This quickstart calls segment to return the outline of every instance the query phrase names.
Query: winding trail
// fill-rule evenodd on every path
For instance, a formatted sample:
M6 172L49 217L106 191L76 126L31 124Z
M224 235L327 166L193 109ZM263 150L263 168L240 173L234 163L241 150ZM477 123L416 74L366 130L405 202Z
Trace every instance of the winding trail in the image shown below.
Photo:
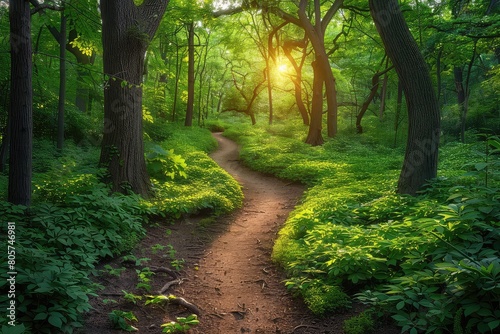
M245 198L242 208L207 224L203 215L186 217L172 225L164 224L154 224L148 227L147 236L131 251L137 259L148 260L144 263L126 262L122 256L100 264L96 269L103 273L94 279L105 288L98 295L91 298L92 310L86 314L85 328L75 331L79 334L112 334L120 332L111 328L108 314L114 310L132 311L139 320L133 323L141 333L160 333L162 324L168 323L177 317L190 315L192 311L177 305L168 305L164 307L146 306L143 302L132 302L123 296L124 291L144 295L144 289L138 289L138 271L145 267L171 267L172 256L185 261L180 274L183 283L173 287L164 293L182 297L200 308L200 324L189 330L189 334L235 334L239 333L292 334L343 334L343 321L362 310L362 306L355 303L350 311L321 318L314 317L300 299L293 298L283 285L284 275L271 261L272 249L277 233L303 193L304 187L253 171L243 166L238 159L239 155L237 145L220 134L214 134L219 143L219 148L211 157L241 183ZM165 273L156 273L150 282L152 295L173 279ZM388 326L377 328L373 333L398 334L401 330ZM106 265L120 270L120 274L107 273ZM167 244L175 254L164 251Z
M199 269L190 275L191 279L182 285L183 294L202 309L202 322L193 332L207 334L224 333L290 333L299 324L294 324L290 321L297 312L296 304L282 283L283 278L270 259L272 248L277 232L303 193L304 187L300 185L287 183L281 180L255 172L241 165L238 159L238 147L235 143L219 134L214 134L219 143L219 148L211 157L241 184L245 197L242 209L225 218L224 230L205 250L199 261Z

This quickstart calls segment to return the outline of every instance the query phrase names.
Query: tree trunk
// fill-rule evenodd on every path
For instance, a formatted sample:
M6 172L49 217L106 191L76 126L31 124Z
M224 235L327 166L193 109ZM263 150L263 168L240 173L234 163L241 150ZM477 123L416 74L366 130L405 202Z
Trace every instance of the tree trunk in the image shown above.
M403 90L400 80L399 82L398 80L398 87L397 98L396 109L394 125L395 134L394 141L394 147L396 147L397 143L397 138L399 129L402 106Z
M465 110L465 102L466 96L464 87L463 82L463 71L461 67L455 66L453 72L454 73L455 87L457 95L457 101L459 109L460 127L461 131L460 132L460 138L462 143L466 142L465 141L465 116L464 118Z
M271 125L273 122L274 113L273 110L273 104L272 83L270 63L269 58L266 58L266 66L267 86L268 93L269 113L269 124Z
M77 67L76 90L75 104L81 112L86 112L90 111L90 91L86 82L86 77L88 77L89 73L86 69L82 69L81 65L89 65L94 63L95 53L90 55L86 54L78 47L71 43L79 37L78 32L74 29L69 30L68 38L64 42L67 51L74 55L79 66ZM47 27L55 39L60 43L61 39L61 33L53 25L48 25Z
M382 81L381 95L379 111L379 120L382 121L384 116L386 102L387 96L388 76L387 72L386 72ZM386 69L388 65L389 64L386 64Z
M11 75L10 110L9 116L10 126L10 157L8 189L8 201L14 204L29 206L31 202L32 158L32 64L31 27L30 16L30 6L28 1L20 0L12 0L9 5L10 33L11 61Z
M195 52L194 47L194 22L190 22L188 26L188 93L186 115L185 122L185 126L192 126L192 122L194 113L194 103L195 81L194 56Z
M59 90L58 113L58 117L57 121L58 125L57 134L57 149L61 151L63 150L64 142L64 117L66 93L66 27L66 17L64 11L61 11L60 36L60 60L60 73Z
M294 85L294 91L296 103L302 118L304 125L309 125L309 116L305 105L303 100L302 93L302 70L303 64L307 55L307 50L305 45L304 45L301 62L299 66L291 53L292 47L287 47L286 42L283 48L285 55L288 59L292 65L295 71L296 75L295 79L291 79Z
M313 84L313 92L311 112L311 118L308 135L305 142L313 146L323 145L324 141L322 135L322 121L323 113L322 115L323 99L323 86L324 82L323 73L320 67L315 60L312 64L314 73Z
M177 42L177 35L175 35L176 43L176 74L175 79L174 94L174 98L172 110L172 119L171 117L172 122L175 122L176 118L176 112L178 96L179 86L179 79L182 67L182 63L180 60L180 51L179 53L180 48Z
M420 188L429 180L436 177L437 173L438 151L440 132L440 117L438 104L428 69L424 59L419 50L418 46L413 38L405 21L397 0L369 0L370 11L387 53L395 67L402 85L405 94L408 111L409 129L405 157L398 183L398 193L415 195Z
M130 187L132 191L144 196L149 196L150 182L145 163L142 124L142 81L145 52L149 42L156 31L167 5L169 1L159 0L144 0L141 6L136 6L133 0L101 0L102 31L104 72L109 78L104 94L104 133L100 161L101 165L107 166L114 191L126 192L124 186Z
M315 0L314 5L315 13L314 26L306 15L306 7L307 1L301 0L299 7L298 16L304 30L314 50L315 58L314 73L320 75L325 84L327 103L327 132L329 137L335 137L337 130L337 104L335 79L331 70L329 60L325 49L324 38L324 30L322 24L320 8L320 2ZM314 145L320 145L324 142L322 138L308 138L314 133L318 133L317 129L310 129L307 142L309 143L314 142ZM323 93L323 84L321 85L312 85L318 89L321 89L321 96ZM320 123L316 125L321 128L322 118L318 118L316 121ZM313 115L311 115L311 126L313 123ZM318 93L313 92L313 96ZM312 110L316 109L312 106ZM314 114L314 110L310 113Z
M361 124L362 119L368 108L370 104L373 100L378 90L379 86L379 81L381 73L379 72L378 72L374 74L371 81L372 85L369 95L364 102L356 118L356 127L358 135L363 133L363 128Z

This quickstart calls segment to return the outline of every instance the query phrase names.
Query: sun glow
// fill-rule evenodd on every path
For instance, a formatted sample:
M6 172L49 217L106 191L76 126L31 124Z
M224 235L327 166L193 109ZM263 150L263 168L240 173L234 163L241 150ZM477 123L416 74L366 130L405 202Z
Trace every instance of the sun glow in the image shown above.
M288 71L288 67L287 64L281 64L278 66L278 70L280 73L284 73Z

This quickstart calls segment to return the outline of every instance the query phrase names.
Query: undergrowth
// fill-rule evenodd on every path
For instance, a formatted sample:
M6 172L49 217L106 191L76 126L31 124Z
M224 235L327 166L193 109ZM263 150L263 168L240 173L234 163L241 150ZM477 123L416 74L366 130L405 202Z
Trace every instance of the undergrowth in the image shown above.
M410 333L492 333L500 329L500 158L500 138L492 136L482 136L474 144L449 143L441 148L439 178L430 182L417 197L397 195L395 190L405 147L389 148L367 135L359 136L343 133L334 139L330 139L321 147L309 147L302 143L304 130L300 125L247 126L227 124L225 134L242 144L241 159L252 168L309 185L301 204L291 213L274 246L273 259L285 268L289 277L286 284L291 290L301 295L314 313L332 312L337 304L345 305L343 293L333 298L327 291L333 286L348 293L352 299L368 305L371 314L385 317L389 315L402 331ZM371 325L367 318L351 321L348 326L352 332L361 332Z
M210 159L207 154L216 147L216 142L207 130L196 128L189 129L175 125L163 127L155 137L168 138L160 143L146 143L146 158L152 177L154 197L148 200L134 194L111 194L108 186L100 182L100 177L105 171L96 168L100 149L90 146L78 146L68 142L65 146L64 154L59 154L49 141L37 140L34 150L34 161L33 204L29 209L9 204L5 201L0 202L1 226L4 244L8 234L8 222L15 223L16 312L16 330L8 324L7 312L0 313L1 333L14 330L27 333L71 333L83 326L82 314L90 310L89 297L98 293L100 287L92 282L92 276L100 273L94 268L101 259L112 257L132 249L144 237L146 224L152 219L172 222L181 215L194 213L204 210L217 214L229 211L241 205L242 193L238 183ZM0 279L0 289L8 291L8 269L7 252L3 252ZM0 175L0 183L4 197L6 193L6 175ZM9 303L8 294L0 294L0 305Z

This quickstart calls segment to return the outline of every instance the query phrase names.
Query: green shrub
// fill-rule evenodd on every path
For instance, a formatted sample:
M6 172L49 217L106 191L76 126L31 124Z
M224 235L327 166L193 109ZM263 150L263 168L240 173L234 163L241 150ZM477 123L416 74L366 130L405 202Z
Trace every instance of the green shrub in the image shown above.
M374 322L371 316L368 312L365 311L351 318L344 321L343 327L345 334L367 334L371 333L374 329Z
M322 284L314 284L306 288L303 292L304 301L312 312L317 315L324 315L330 312L343 311L351 307L351 299L342 291L340 287Z

